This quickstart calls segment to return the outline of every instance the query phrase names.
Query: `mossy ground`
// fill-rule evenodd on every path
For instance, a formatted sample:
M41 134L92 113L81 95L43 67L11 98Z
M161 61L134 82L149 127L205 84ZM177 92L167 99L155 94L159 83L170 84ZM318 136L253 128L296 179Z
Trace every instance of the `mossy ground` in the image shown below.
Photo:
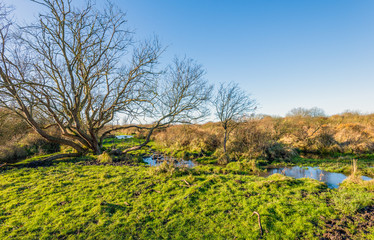
M88 165L84 163L95 161L93 156L81 158L57 160L52 163L40 166L31 163L41 160L43 156L28 159L13 165L4 167L0 171L0 239L259 239L261 236L256 216L251 216L254 211L260 212L265 239L319 239L333 231L325 222L349 222L344 228L348 236L357 236L357 239L374 239L374 229L369 227L363 229L361 223L345 221L369 206L374 206L374 181L367 182L347 180L339 189L330 189L323 183L310 179L295 179L276 174L266 178L256 176L261 169L257 166L266 167L266 161L243 161L230 163L226 166L217 166L214 157L208 155L196 159L201 164L192 169L178 168L164 164L158 167L149 167L136 161L132 162L134 166L113 166L112 162L105 165ZM302 165L306 166L319 165L332 171L350 172L350 159L331 160L298 158L288 162L273 162L277 164ZM107 139L103 145L108 149L114 144L125 149L141 140L134 138L125 140ZM374 175L374 169L368 167L373 161L367 158L358 161L360 172ZM135 152L135 158L160 149L151 142L151 148Z
M157 173L153 168L145 166L120 166L102 165L86 166L76 162L62 162L50 167L4 169L0 175L0 239L235 239L258 239L260 234L256 216L251 216L254 210L260 213L264 230L264 239L319 239L325 230L324 219L333 219L343 215L349 215L366 206L373 204L374 192L372 185L346 184L346 187L335 190L328 189L323 183L309 179L295 179L276 174L266 178L226 170L220 167L200 166L190 170L184 169ZM362 237L374 237L374 229L370 229L363 236L359 227L352 225L349 230Z

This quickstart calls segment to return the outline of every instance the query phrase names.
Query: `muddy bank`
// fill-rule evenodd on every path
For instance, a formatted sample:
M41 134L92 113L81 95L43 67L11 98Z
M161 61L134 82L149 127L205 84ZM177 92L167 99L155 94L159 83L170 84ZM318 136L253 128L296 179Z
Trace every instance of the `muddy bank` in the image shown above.
M352 216L343 216L342 218L330 220L326 220L325 227L326 231L321 237L321 239L326 240L334 240L357 239L363 239L361 235L369 233L368 229L374 227L374 205L368 206L362 209L356 214ZM353 229L352 228L353 225L356 225L357 227Z

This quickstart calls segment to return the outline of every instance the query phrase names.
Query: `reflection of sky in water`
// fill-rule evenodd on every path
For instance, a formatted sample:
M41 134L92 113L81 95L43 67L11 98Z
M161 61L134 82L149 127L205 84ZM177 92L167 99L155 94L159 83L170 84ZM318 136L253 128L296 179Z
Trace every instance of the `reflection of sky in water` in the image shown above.
M124 139L133 138L133 136L131 135L119 135L115 137L118 139Z
M144 160L143 161L147 163L148 165L153 166L157 166L163 163L164 161L162 157L159 161L151 157L146 157L142 159ZM188 166L186 167L191 168L195 166L195 163L193 161L189 160L179 160L174 164L177 166Z
M290 177L299 178L310 178L318 180L326 183L327 184L329 188L338 188L339 184L348 177L347 176L341 173L335 173L329 172L322 170L317 167L310 167L306 168L295 166L296 167L282 168L277 168L269 169L265 176L269 176L275 173L280 173ZM364 180L371 180L371 178L364 176L361 178Z

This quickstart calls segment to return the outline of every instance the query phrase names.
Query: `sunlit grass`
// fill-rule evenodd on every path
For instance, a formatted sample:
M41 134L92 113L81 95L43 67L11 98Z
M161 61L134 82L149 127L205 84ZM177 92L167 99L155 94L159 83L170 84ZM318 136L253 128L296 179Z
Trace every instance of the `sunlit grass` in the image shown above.
M323 222L320 217L334 218L342 213L351 213L368 204L373 204L374 194L364 186L354 189L355 185L337 191L328 189L325 184L309 179L295 179L276 174L268 178L263 178L240 173L226 172L222 167L199 167L195 169L179 171L178 169L161 171L151 171L149 167L107 166L84 166L71 163L62 163L52 167L26 168L3 171L0 176L0 201L2 207L0 211L0 239L41 239L62 238L71 239L158 239L162 238L185 239L259 239L259 231L256 217L250 217L254 210L261 214L264 231L267 239L294 239L298 238L315 239L323 232ZM352 201L353 207L348 207L351 201L345 196L356 196Z

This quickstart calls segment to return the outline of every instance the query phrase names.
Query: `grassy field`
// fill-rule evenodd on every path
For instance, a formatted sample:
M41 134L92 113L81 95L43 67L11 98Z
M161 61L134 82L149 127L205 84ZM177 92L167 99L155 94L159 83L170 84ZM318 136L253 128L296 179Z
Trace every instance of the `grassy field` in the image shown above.
M34 167L20 166L13 168L3 169L0 175L0 239L257 239L261 237L257 217L251 215L255 210L260 214L264 239L319 239L328 235L334 222L360 215L365 208L374 204L374 183L347 183L337 190L329 189L323 183L309 179L293 179L279 174L264 178L216 166L199 166L193 169L179 169L172 166L163 165L159 167L135 166L88 165L84 158L71 161L61 161L50 166ZM345 236L354 236L358 239L374 239L374 227L361 225L367 220L348 222L344 228Z
M290 161L279 161L270 163L263 160L246 160L219 166L215 157L210 155L195 157L192 152L187 154L201 164L192 169L180 168L166 164L155 167L148 167L141 160L141 155L148 155L155 151L163 151L152 141L150 147L136 152L132 157L126 158L113 157L112 162L99 162L95 156L51 161L42 161L44 157L52 155L39 156L3 167L0 173L0 239L260 239L333 239L338 236L353 239L374 239L374 191L374 180L366 182L353 178L348 179L337 189L330 189L323 183L308 178L296 179L277 174L265 178L256 176L267 167L283 165L318 166L332 172L342 172L347 174L351 172L351 157L330 159L295 158ZM137 144L140 140L136 138L121 140L110 138L105 141L104 146L109 151L114 144L116 148L125 148ZM358 160L359 173L374 177L371 155ZM259 224L255 210L261 216L262 234ZM183 156L187 153L176 153Z

